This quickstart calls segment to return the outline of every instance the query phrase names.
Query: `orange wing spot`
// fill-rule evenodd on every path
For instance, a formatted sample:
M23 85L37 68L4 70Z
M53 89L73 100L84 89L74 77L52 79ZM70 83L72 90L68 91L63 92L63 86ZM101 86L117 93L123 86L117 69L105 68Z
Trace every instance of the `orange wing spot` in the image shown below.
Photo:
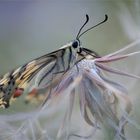
M17 97L21 96L22 92L23 94L24 89L20 88L18 88L14 91L13 96L13 98L17 98Z
M38 92L36 88L33 88L31 92L28 93L28 96L32 97L36 96L37 92Z
M33 102L37 103L38 91L36 88L34 88L30 91L32 92L29 92L27 96L26 95L25 103Z

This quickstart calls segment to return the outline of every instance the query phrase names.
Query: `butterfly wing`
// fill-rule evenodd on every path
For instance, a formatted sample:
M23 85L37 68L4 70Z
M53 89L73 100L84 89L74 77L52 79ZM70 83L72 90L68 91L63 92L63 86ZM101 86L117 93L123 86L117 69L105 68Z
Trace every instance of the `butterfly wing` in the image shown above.
M42 56L29 62L22 66L4 75L0 80L0 107L5 107L5 108L9 107L9 104L12 99L15 98L19 97L23 92L29 85L34 78L35 80L35 87L39 88L41 87L50 89L50 86L56 86L61 79L62 81L62 75L66 72L73 66L77 63L84 59L87 59L86 56L90 56L94 58L99 56L94 52L83 47L83 51L79 54L74 52L71 47L66 46L58 50L48 54ZM30 91L30 95L34 95L36 94L35 90Z
M36 86L42 85L42 82L44 82L44 77L46 81L45 85L46 83L50 81L53 74L58 72L61 71L59 67L61 66L59 65L58 64L58 58L61 58L61 55L63 55L63 51L66 49L62 49L58 50L40 57L31 61L20 67L4 75L0 80L0 107L4 107L5 108L9 107L9 104L13 97L14 98L19 97L22 93L29 85L32 80L33 79L38 75L40 75L40 77L38 77L40 81L36 82L38 85ZM64 68L60 68L63 70L64 72ZM62 60L61 63L63 63ZM47 79L45 78L46 76L47 78ZM40 78L41 77L43 78Z

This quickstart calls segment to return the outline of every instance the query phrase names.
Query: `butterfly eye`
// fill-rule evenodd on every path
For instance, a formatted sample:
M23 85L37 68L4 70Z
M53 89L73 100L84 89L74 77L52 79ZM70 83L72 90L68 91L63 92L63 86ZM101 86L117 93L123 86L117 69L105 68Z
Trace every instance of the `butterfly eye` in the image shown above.
M78 41L74 41L72 44L73 49L74 48L77 48L79 44Z

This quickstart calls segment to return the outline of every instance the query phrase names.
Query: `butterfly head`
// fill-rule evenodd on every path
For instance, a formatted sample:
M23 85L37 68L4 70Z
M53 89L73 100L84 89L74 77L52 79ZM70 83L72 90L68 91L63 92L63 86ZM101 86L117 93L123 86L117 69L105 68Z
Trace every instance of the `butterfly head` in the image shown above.
M73 41L71 45L73 49L77 50L75 51L79 53L82 51L81 43L79 39L77 39Z

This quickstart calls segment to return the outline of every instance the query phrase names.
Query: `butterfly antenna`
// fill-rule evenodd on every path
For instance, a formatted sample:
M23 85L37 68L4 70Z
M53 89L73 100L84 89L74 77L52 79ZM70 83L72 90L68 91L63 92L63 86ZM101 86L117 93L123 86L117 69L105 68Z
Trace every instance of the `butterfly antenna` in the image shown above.
M93 26L86 30L82 33L80 35L80 33L82 29L88 21L89 20L89 16L87 15L86 14L87 20L84 24L79 31L78 35L77 36L78 39L84 34L88 32L90 30L104 23L108 20L108 16L106 15L105 14L105 19L99 23Z
M85 22L80 29L76 37L76 39L79 39L79 34L80 36L81 31L88 22L89 21L89 17L86 13L86 21Z

